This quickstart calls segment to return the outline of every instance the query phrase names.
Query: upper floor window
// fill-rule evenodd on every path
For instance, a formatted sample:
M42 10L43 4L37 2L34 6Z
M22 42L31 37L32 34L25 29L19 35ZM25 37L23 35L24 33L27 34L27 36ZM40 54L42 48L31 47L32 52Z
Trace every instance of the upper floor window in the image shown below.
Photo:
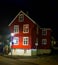
M47 39L42 39L42 44L46 45L47 43Z
M46 29L42 29L42 35L47 35L47 30Z
M19 16L19 21L22 22L24 21L24 16L21 12Z
M29 33L29 24L24 24L23 27L23 33Z
M23 45L28 45L29 41L29 37L23 37Z
M19 33L19 25L14 25L14 33Z

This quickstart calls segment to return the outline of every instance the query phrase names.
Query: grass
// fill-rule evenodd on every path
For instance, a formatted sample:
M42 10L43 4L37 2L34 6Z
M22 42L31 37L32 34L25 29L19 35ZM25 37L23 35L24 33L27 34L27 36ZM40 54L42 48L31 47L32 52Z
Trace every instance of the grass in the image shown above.
M36 64L37 65L58 65L58 56L54 55L56 56L41 56L37 58L29 59L22 59L20 60L26 62L30 63L28 62Z
M34 56L30 57L32 56L29 57L25 56L8 56L4 55L6 56L0 56L0 65L7 65L5 64L10 65L58 65L58 55L44 55Z

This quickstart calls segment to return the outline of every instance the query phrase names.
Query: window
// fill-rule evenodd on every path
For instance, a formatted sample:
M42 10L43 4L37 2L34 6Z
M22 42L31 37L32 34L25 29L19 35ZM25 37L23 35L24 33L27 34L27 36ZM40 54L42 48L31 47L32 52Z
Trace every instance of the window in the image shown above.
M13 44L16 45L17 45L19 41L19 37L14 37L13 40Z
M46 29L42 29L42 35L47 35L47 30Z
M46 45L47 43L47 39L42 39L42 44Z
M29 41L29 37L23 37L23 45L28 45Z
M19 16L19 21L22 22L24 21L24 16L21 12Z
M23 33L28 33L29 31L29 24L24 24L23 27Z
M14 25L14 33L19 33L19 25Z

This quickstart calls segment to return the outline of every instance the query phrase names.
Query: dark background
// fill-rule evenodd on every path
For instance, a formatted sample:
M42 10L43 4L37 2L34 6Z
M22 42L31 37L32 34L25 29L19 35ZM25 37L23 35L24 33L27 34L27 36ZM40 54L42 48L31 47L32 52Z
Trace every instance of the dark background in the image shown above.
M29 12L29 16L34 20L42 27L47 27L52 29L52 33L53 35L56 39L57 41L58 39L58 9L57 11L58 7L57 2L56 0L52 0L48 1L50 0L45 1L43 0L44 1L40 0L0 0L0 30L3 30L7 25L8 27L8 25L18 13L20 10L23 10L24 12L28 11ZM2 31L1 33L3 33Z

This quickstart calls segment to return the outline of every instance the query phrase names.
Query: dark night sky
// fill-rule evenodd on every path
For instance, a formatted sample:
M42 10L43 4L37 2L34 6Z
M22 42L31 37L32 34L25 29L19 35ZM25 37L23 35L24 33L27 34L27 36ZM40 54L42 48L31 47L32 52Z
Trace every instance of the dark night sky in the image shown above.
M33 0L1 0L3 1L0 0L0 29L8 25L12 20L18 13L20 10L23 10L24 12L28 11L29 12L29 16L34 20L42 27L48 27L52 29L54 37L57 39L58 37L58 23L57 25L58 19L58 12L57 7L58 9L56 0L51 0L49 1L50 0L46 1L42 0L44 1L38 0L40 1L36 0L35 1Z

